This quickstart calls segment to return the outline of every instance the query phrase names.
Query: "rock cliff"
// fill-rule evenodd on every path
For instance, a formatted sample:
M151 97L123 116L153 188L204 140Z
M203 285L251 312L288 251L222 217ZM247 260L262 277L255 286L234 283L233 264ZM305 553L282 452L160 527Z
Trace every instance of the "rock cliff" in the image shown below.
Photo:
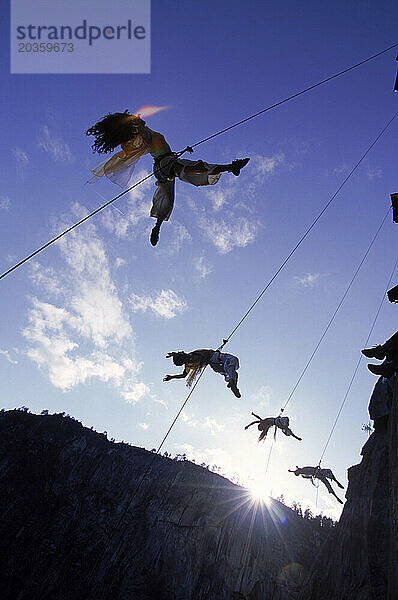
M0 524L0 540L2 556L0 563L0 598L4 600L285 600L297 597L307 568L311 565L326 533L274 499L268 507L254 504L245 490L222 477L187 461L176 461L126 444L109 442L104 435L91 431L72 419L58 415L35 415L19 410L0 413L0 506L2 517Z
M331 534L314 565L300 595L300 600L398 600L398 555L397 551L398 529L398 386L397 377L393 383L388 420L371 435L362 450L362 461L348 470L349 485L346 493L347 500L339 522Z

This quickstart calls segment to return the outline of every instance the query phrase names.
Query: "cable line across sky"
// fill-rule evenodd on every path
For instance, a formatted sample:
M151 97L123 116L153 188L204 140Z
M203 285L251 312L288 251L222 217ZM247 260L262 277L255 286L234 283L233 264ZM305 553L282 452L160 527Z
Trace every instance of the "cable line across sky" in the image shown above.
M284 412L298 388L328 332L345 300L349 293L356 278L380 233L392 208L389 207L381 222L371 240L360 261L337 306L322 333L314 349L306 363L282 408L281 407L279 417ZM361 360L360 358L352 379L348 388L334 424L331 431L326 445L321 457L320 463L326 450L326 448L331 438L353 382ZM269 467L274 443L271 444L265 470L265 476L267 475ZM365 346L369 340L381 308L380 304ZM396 267L396 264L388 282L390 283Z
M286 257L232 330L219 347L223 348L237 331L308 236L343 188L376 144L388 129L398 114L398 110L377 134L336 190ZM116 557L120 551L123 533L127 525L122 526L136 496L150 470L156 458L166 441L181 414L204 374L204 368L184 400L159 445L152 459L132 492L130 499L108 537L107 542L98 557L83 591L92 584L94 574L100 563L104 558L117 532L121 530L120 540L116 552ZM355 64L249 116L201 140L177 153L180 157L184 153L261 115L365 64L397 47L397 43ZM1 280L45 249L126 194L152 177L155 173L151 173L146 176L69 227L0 275ZM318 349L332 324L354 281L381 230L390 211L390 208L378 228L368 247L336 309L326 327L321 337L298 379L281 412L285 409L309 367ZM322 459L334 430L355 376L355 372L337 416L321 458ZM272 443L269 454L266 469L267 474L273 447ZM380 306L371 330L370 336L381 308Z
M397 47L398 47L398 42L359 62L289 96L223 129L222 129L176 153L179 156L192 149L249 121L298 97L369 62ZM84 217L47 242L11 267L0 275L0 280L4 278L12 272L70 232L109 206L114 202L152 177L156 172L152 172ZM389 126L390 121L385 128L379 135L379 138ZM353 170L354 171L366 155L366 153ZM350 173L347 178L348 179L352 173ZM374 143L378 141L377 137ZM229 337L235 332L233 331ZM323 214L321 213L318 218ZM341 187L344 185L344 181Z
M387 124L378 134L346 177L299 241L295 246L270 280L266 285L227 338L225 338L219 348L222 349L229 340L231 336L235 333L276 278L321 217L376 143L388 128L398 114L398 111ZM205 372L206 368L202 371L184 400L158 447L155 454L137 484L133 492L130 500L109 537L105 548L97 560L93 574L105 555L117 531L122 524L127 514L131 507L133 500L151 469L156 457L159 453ZM389 208L371 241L350 282L329 322L313 352L292 392L285 403L284 407L285 409L313 359L319 347L335 318L347 295L357 275L379 234L390 212ZM267 475L274 444L271 444L266 467L265 476Z

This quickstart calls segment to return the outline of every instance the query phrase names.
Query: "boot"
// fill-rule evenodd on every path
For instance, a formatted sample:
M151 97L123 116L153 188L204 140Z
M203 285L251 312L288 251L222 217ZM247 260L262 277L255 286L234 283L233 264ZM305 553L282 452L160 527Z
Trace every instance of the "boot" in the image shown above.
M235 176L239 176L241 169L246 166L250 159L251 158L246 158L244 159L239 159L232 161L232 166L231 171Z

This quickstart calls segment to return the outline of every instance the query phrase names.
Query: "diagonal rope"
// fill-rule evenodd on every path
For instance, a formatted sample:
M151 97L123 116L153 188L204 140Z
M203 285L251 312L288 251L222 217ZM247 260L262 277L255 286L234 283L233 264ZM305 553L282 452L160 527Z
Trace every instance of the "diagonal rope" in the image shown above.
M160 169L155 169L154 171L141 179L128 188L87 215L57 235L10 268L2 274L0 276L0 280L5 277L28 261L42 251L82 224L89 219L109 206L114 202L155 175ZM184 150L176 154L180 156L187 150Z
M207 137L191 146L193 148L218 136L271 110L300 96L350 71L355 69L364 64L389 51L398 46L398 42L387 48L345 69L322 80L300 91L261 110Z
M206 369L207 366L202 370L177 413L168 430L161 441L146 469L139 479L131 494L130 499L117 522L113 528L108 538L106 545L98 557L92 569L91 574L87 583L83 585L82 591L78 600L82 600L87 598L87 593L89 590L98 567L101 561L108 551L112 542L114 539L116 534L119 529L132 505L134 499L141 487L146 477L150 472L155 461L167 438L184 408L190 398L203 375ZM120 553L122 545L122 541L123 535L128 525L127 522L121 530L120 535L121 540L118 544L116 550L113 554L113 560L115 561Z
M397 116L398 114L398 110L394 115L377 135L373 142L369 146L355 165L341 183L336 191L329 200L324 207L293 248L263 289L231 332L227 338L228 342L254 308L265 293L286 265L303 242L332 203L341 190L351 177L363 161Z
M337 73L326 78L319 82L308 87L241 120L215 133L176 153L178 157L187 151L191 152L193 148L242 124L295 98L340 76L372 60L398 46L398 42L387 48ZM100 212L127 193L137 187L157 173L156 169L153 173L149 174L122 192L75 223L21 260L6 271L0 275L0 280L5 277L51 245L95 215ZM233 335L234 331L230 334Z
M320 465L323 458L325 454L335 429L348 397L357 374L359 368L363 358L362 353L359 358L347 388L333 424L325 445L323 450L318 464ZM363 347L366 348L372 335L374 329L377 321L384 302L386 293L391 283L393 277L398 265L398 257L393 268L386 287L382 298L377 310L368 335L365 342Z
M374 235L361 260L354 273L338 304L323 332L314 349L306 363L300 375L281 410L279 416L282 414L288 405L306 373L325 337L336 317L348 294L358 274L373 246L390 212L390 207L383 218ZM273 442L269 451L265 472L265 478L267 477L274 444ZM369 339L381 308L381 304L367 341L365 347ZM389 285L393 276L395 270L396 264L390 278L388 285ZM344 403L342 405L338 415L340 415ZM328 441L328 443L331 436L330 434ZM335 422L337 423L338 416ZM348 396L348 389L346 396ZM359 367L359 362L357 368Z
M390 213L390 207L383 218L363 256L354 273L336 308L332 315L323 332L308 360L299 377L288 397L281 411L281 413L285 410L301 382L310 365L330 328L334 321L350 290L359 272L363 265L375 242L386 220Z
M275 439L273 436L271 445L270 447L267 461L266 466L264 478L265 480L267 477L268 471L272 454L273 449L275 444Z
M384 128L379 133L353 168L340 185L337 190L313 222L268 283L229 335L218 348L222 349L232 336L242 324L247 317L272 283L316 224L342 188L359 166L367 155L394 120L398 113L398 110ZM108 550L111 542L129 510L135 496L139 490L145 478L151 469L157 455L163 446L182 411L195 390L205 371L205 368L200 374L176 415L159 445L157 450L133 492L130 500L109 537L106 546L97 559L88 582L84 587L81 600L83 600L84 594L92 582L96 569ZM266 471L268 471L273 445L270 449ZM380 226L377 233L379 232L390 210L389 210ZM115 554L119 554L121 546L121 541ZM147 179L152 175L148 175L145 179ZM108 205L113 201L109 201L106 205ZM122 530L125 531L127 524ZM87 220L89 216L84 219Z
M373 147L386 131L397 115L398 110L387 124L380 132L341 184L328 202L298 242L271 279L229 335L223 342L219 349L223 348L228 341L241 325L267 290L330 205ZM83 591L86 591L91 584L97 567L109 548L110 544L132 504L134 497L139 490L146 476L151 469L154 462L180 415L194 391L205 371L205 366L183 403L160 443L153 457L144 473L139 480L130 500L109 537L105 548L98 557L88 582ZM116 200L154 175L151 173L73 225L0 276L0 280L38 253L99 212ZM340 75L361 65L386 52L397 45L395 45L369 58L294 95L235 124L209 137L178 153L179 156L186 151L255 117L322 84ZM266 471L267 473L274 443L272 444L269 453ZM115 557L120 553L121 544L119 544ZM381 228L388 214L387 213L377 233ZM126 524L121 533L127 528ZM373 240L370 247L373 245Z

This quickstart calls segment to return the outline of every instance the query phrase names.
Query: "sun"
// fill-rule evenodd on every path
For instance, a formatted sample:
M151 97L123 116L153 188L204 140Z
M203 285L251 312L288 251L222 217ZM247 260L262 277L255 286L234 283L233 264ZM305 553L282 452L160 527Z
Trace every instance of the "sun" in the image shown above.
M264 481L255 481L251 482L247 489L248 489L250 495L255 502L262 502L268 505L271 503L271 499L269 495L269 490L267 486Z

